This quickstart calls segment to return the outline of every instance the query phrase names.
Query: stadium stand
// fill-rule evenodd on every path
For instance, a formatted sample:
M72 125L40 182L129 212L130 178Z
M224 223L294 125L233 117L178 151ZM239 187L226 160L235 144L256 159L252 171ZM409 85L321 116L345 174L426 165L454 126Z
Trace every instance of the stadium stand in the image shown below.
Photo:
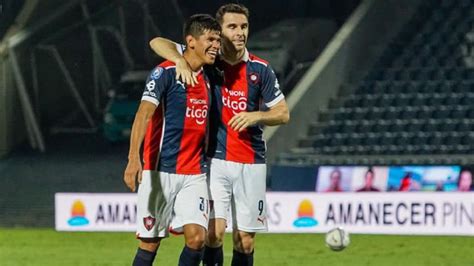
M423 163L453 163L450 159L454 154L460 156L474 153L474 72L470 64L472 45L470 38L474 30L474 6L471 1L448 1L427 1L421 5L415 15L389 44L377 62L363 79L356 83L344 84L339 97L332 101L317 121L313 121L305 137L299 140L298 147L287 153L281 154L278 159L280 164L304 163L341 164L360 163L362 157L366 163L398 164L402 162L400 156L412 156L403 162L413 163L418 155L447 155L424 160ZM336 159L340 155L345 155L343 160Z

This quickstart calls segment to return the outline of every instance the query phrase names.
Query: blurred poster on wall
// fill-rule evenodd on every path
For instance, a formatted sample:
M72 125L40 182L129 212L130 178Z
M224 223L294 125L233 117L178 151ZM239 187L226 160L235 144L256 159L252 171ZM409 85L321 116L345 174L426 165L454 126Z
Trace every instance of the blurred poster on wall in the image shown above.
M430 167L426 168L423 175L422 184L422 191L456 191L461 168L458 166L442 166L440 167Z
M472 169L467 167L453 166L424 166L402 165L400 166L320 166L316 176L315 187L315 191L320 192L382 192L386 191L391 192L438 191L438 192L469 191L473 191Z
M390 167L388 183L388 191L457 191L457 183L460 172L460 166L400 166L398 167Z
M353 174L352 173L351 191L360 192L375 192L386 191L387 185L388 171L389 167L354 167Z
M350 167L326 166L321 166L318 173L317 178L316 187L316 191L321 192L343 192L351 190L351 184L352 174L354 167Z

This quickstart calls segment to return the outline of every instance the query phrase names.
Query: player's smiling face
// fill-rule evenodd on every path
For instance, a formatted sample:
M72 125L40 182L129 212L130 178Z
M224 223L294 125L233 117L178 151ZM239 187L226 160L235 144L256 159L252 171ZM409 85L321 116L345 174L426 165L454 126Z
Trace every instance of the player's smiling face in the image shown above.
M207 30L195 40L194 45L193 45L197 55L205 64L213 64L218 54L220 47L220 42L221 38L220 36L220 32L216 31L211 31Z
M222 19L222 31L223 41L224 45L232 45L237 52L239 52L245 49L249 32L249 25L247 17L243 14L237 13L225 13Z

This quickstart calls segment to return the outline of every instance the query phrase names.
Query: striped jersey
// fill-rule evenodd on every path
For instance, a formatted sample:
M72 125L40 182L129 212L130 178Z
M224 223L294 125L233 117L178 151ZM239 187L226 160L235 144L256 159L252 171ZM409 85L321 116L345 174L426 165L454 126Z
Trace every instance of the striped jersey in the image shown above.
M194 86L186 85L175 79L176 71L175 64L170 61L165 61L154 69L148 77L141 101L148 101L158 106L148 125L144 139L143 150L144 170L158 170L164 172L179 174L200 174L206 172L205 153L206 138L211 97L209 83L207 78L202 70L197 73L198 84Z
M207 71L213 85L213 99L210 118L210 131L208 153L209 157L242 163L265 163L265 158L266 146L263 137L263 130L262 125L257 125L251 126L240 132L235 131L227 125L229 121L234 115L244 111L248 112L257 111L274 106L279 102L285 98L280 90L278 81L275 74L267 62L250 53L246 50L241 62L232 65L219 58L211 71Z

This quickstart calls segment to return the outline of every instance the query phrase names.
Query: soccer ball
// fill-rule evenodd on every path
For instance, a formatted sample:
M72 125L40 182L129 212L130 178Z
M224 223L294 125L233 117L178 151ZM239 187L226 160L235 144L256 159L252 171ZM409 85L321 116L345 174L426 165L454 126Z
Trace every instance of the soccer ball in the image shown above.
M350 243L350 240L349 233L342 228L341 227L337 227L332 229L326 233L325 242L328 247L332 250L335 251L341 251L347 247Z

